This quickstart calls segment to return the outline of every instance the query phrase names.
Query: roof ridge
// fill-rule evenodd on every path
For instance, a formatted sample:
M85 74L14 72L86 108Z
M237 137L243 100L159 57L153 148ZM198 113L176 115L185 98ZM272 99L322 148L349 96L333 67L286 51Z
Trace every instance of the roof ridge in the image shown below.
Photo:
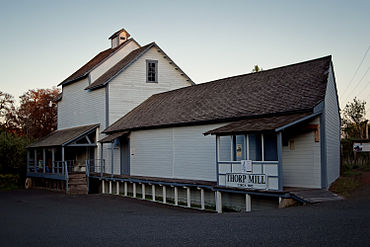
M86 63L79 68L73 73L68 77L60 83L59 82L58 86L68 84L75 81L80 79L86 77L88 73L89 73L104 62L105 61L114 54L121 48L125 46L130 42L132 41L135 42L140 48L140 44L135 40L136 39L130 38L118 46L114 48L108 48L100 52L92 58ZM81 70L95 59L100 55L109 51L110 51L108 55L97 62L94 66L83 73L82 74L82 75L77 76L68 80L67 79L71 77L74 74Z
M257 72L251 72L249 73L232 76L226 77L219 79L209 81L201 83L196 84L191 87L202 86L212 83L214 83L216 82L234 78L243 77L249 75L253 75L257 73L263 73L268 72L279 69L286 68L293 66L300 65L313 62L320 60L326 59L330 58L331 61L332 55L328 55L322 57L309 60L300 62L277 67ZM183 90L189 87L189 86L185 87L184 87L176 89L169 91L158 93L151 96L153 96L165 94L170 93L172 93L176 91Z

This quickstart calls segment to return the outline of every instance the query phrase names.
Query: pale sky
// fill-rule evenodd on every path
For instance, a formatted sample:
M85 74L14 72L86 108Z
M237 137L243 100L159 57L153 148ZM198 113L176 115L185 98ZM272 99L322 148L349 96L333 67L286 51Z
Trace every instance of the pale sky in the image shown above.
M58 84L102 50L109 48L110 44L108 37L119 29L124 28L142 45L155 41L185 72L194 82L199 83L250 72L255 64L267 69L312 59L332 54L341 107L356 96L367 101L367 116L370 117L370 30L370 1L309 0L305 1L235 1L231 0L219 1L177 1L173 0L163 1L107 1L78 0L72 1L19 1L0 1L0 76L0 90L11 94L17 98L29 89L42 88L50 88Z

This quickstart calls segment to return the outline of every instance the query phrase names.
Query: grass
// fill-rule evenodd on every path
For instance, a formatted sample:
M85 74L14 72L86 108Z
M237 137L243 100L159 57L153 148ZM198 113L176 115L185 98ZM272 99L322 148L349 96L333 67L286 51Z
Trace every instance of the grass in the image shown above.
M0 174L0 190L11 190L18 189L22 187L21 182L19 175L7 174Z
M339 177L330 187L330 191L331 191L344 197L346 197L350 196L352 192L358 188L361 184L361 175L362 175L361 171L349 169L350 170L346 170L343 172L343 176Z

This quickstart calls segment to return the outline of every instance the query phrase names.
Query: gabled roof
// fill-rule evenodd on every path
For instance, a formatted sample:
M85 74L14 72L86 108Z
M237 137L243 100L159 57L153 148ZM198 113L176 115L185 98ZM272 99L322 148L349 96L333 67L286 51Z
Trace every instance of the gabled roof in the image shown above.
M305 113L296 113L284 115L280 115L267 117L259 117L240 120L229 124L206 132L205 135L212 134L224 135L250 132L269 131L273 131L280 127L298 120L311 115L311 112L307 112Z
M127 44L132 41L138 43L133 39L128 39L128 40L124 42L118 46L114 48L110 48L103 51L98 54L89 61L75 72L60 83L59 82L58 86L63 85L65 85L84 78L88 76L88 73L92 71L95 67L101 63L119 49Z
M59 130L57 130L29 145L27 148L45 147L58 146L62 146L71 142L85 134L89 133L93 130L100 126L98 125L100 124L92 124L94 125L89 125Z
M128 35L129 36L131 35L123 28L119 30L110 36L108 39L112 39L116 36L122 32L126 32Z
M114 78L120 73L122 72L138 59L153 47L155 47L161 51L165 56L166 58L170 60L173 65L183 74L192 85L195 85L195 83L176 65L159 47L155 42L152 42L152 43L136 49L131 52L115 65L102 75L93 82L92 84L85 88L85 89L89 89L91 90L99 88L104 86L110 81Z
M315 106L324 100L331 61L331 55L321 58L259 72L236 76L158 94L152 96L130 112L107 128L104 132L111 133L119 131L195 124L204 123L233 121L256 117L284 115L291 113L298 113L312 111Z

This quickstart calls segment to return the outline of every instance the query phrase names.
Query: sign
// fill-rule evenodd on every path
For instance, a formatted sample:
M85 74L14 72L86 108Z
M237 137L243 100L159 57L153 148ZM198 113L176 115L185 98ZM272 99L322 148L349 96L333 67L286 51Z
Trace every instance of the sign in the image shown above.
M236 147L236 155L237 157L241 157L242 155L242 145L241 144L237 144Z
M353 150L356 152L370 152L370 143L354 143L353 146Z
M241 164L242 170L243 173L250 172L252 172L253 171L252 160L241 160Z
M226 186L243 188L258 189L266 189L267 187L267 179L265 174L258 174L238 173L227 173L226 176Z

